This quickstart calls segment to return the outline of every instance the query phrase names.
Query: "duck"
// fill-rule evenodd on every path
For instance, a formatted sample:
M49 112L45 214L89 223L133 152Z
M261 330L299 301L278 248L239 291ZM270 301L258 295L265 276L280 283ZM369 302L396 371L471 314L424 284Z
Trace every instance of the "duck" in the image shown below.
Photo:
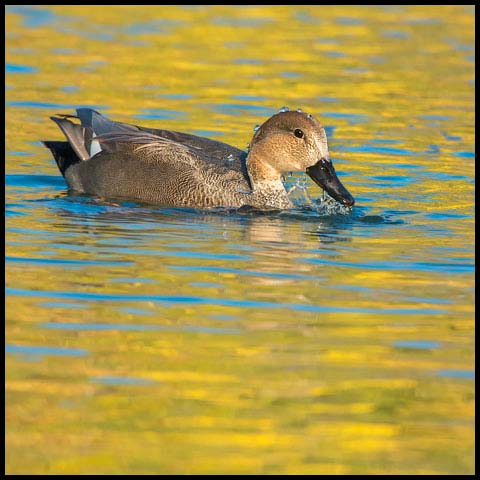
M66 137L66 141L43 141L44 146L50 150L70 190L107 199L127 199L160 206L201 208L224 207L237 209L245 206L263 210L283 210L293 208L282 180L284 174L295 171L304 172L333 199L348 207L352 207L356 201L339 179L330 158L325 130L316 118L300 110L282 110L269 118L256 130L246 151L219 141L191 134L162 129L155 129L114 121L90 108L76 108L76 115L58 114L50 117Z

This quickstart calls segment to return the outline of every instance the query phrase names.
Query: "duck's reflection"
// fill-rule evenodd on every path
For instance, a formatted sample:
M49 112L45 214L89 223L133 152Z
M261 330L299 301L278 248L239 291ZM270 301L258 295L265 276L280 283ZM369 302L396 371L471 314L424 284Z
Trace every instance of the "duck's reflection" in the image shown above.
M118 236L126 241L140 239L147 234L161 237L165 234L171 239L169 234L173 232L182 240L186 237L195 238L202 244L216 238L243 243L242 249L248 251L250 244L275 244L275 249L284 248L287 257L293 249L311 249L316 247L311 240L332 244L351 241L352 220L342 216L318 217L311 211L296 210L264 212L252 209L240 210L204 210L177 208L163 208L144 206L122 202L115 203L86 197L64 198L62 209L53 207L52 213L58 218L54 223L58 230L79 231L95 235L107 233L111 236Z
M141 237L146 233L157 233L177 231L179 237L204 235L204 239L219 235L224 239L255 243L276 244L277 248L284 245L288 252L289 247L315 248L311 239L330 244L351 241L352 219L341 215L320 217L311 210L272 211L266 212L251 209L231 210L222 209L208 210L165 208L142 206L129 202L111 202L79 196L62 198L62 207L50 204L51 212L58 221L53 222L58 230L66 229L95 234L106 233L128 239ZM248 244L242 247L248 249Z

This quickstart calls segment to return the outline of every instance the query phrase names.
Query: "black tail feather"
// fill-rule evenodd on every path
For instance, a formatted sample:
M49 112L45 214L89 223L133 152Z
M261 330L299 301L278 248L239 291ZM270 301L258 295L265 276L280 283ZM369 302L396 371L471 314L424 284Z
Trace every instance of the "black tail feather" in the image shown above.
M72 165L76 163L81 161L81 160L71 146L69 142L61 141L41 141L52 153L54 157L58 167L63 176L65 176L65 171Z

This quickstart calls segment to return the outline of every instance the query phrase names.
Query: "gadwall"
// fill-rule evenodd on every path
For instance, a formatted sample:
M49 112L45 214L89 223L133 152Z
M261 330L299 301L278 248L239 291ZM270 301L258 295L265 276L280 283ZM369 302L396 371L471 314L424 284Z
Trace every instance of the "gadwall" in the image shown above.
M61 173L72 190L107 198L127 198L157 205L183 207L234 207L249 206L266 210L292 208L292 204L282 183L282 174L294 171L305 172L334 199L347 206L353 206L355 200L338 178L329 156L325 130L313 116L299 111L282 111L272 116L256 130L247 152L224 143L195 135L166 130L148 128L111 121L96 111L88 108L78 108L77 116L61 115L51 117L65 135L68 141L43 141L44 145L51 150ZM71 119L79 120L80 124L72 122Z

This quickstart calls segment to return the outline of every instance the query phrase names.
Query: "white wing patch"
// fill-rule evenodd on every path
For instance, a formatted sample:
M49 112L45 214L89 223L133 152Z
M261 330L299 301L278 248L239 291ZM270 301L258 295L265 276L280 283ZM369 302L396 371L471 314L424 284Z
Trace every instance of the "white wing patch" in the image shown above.
M99 141L96 141L92 139L90 146L90 158L94 156L96 154L102 151ZM97 136L94 132L92 138L98 137Z

